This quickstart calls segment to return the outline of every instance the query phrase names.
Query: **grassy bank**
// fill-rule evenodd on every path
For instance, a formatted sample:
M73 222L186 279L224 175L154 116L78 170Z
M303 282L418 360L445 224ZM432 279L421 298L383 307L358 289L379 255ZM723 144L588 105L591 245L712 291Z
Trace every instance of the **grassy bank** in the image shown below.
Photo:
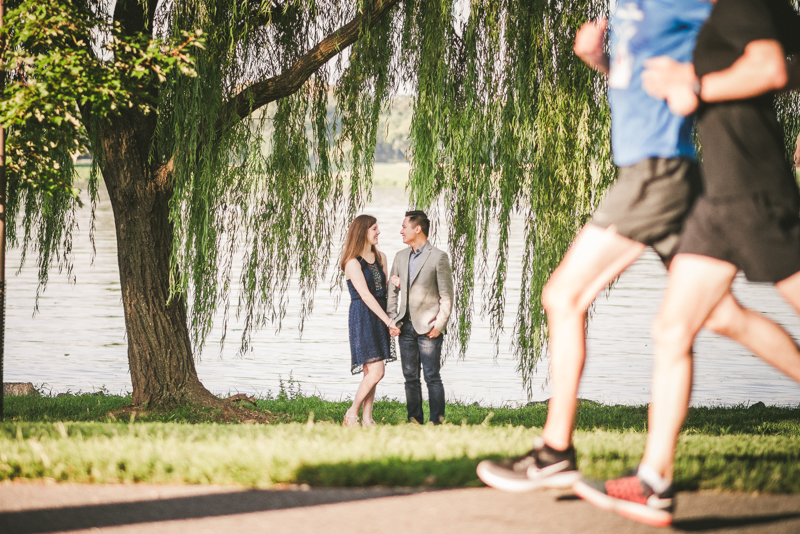
M347 404L285 392L273 398L258 399L258 409L282 415L282 423L266 425L208 423L214 413L184 409L113 419L106 415L130 403L128 398L101 394L54 397L14 397L6 399L6 422L0 424L0 480L27 479L53 479L57 481L94 482L215 483L265 487L281 483L304 483L316 486L425 486L446 487L479 485L474 469L481 459L524 453L544 422L546 407L542 404L519 408L489 408L473 405L447 404L449 424L439 427L404 424L405 406L397 401L377 401L374 418L384 423L373 429L346 429L339 424ZM676 484L679 489L709 489L800 493L800 410L759 406L693 409L680 440L676 468ZM616 476L635 466L644 448L645 407L602 406L584 402L580 408L575 442L582 472L592 477Z
M760 403L750 406L691 408L684 429L684 434L717 436L735 434L776 435L800 437L800 408L769 407ZM108 414L130 405L130 397L96 392L89 394L62 394L58 396L25 396L5 398L6 422L50 422L61 421L84 422L110 422ZM313 411L315 422L340 423L350 402L336 402L301 394L290 381L277 395L256 399L257 409L279 415L281 422L306 422ZM491 427L520 426L527 428L543 427L548 407L544 402L521 407L488 407L471 404L447 402L447 417L449 424L482 425ZM646 432L647 406L606 406L587 401L580 404L576 420L576 429L589 431L600 430L619 432ZM137 414L136 422L161 422L198 423L218 421L213 411L178 407L167 411L153 411ZM396 425L405 423L406 413L405 403L396 400L383 399L375 402L374 419L383 425Z

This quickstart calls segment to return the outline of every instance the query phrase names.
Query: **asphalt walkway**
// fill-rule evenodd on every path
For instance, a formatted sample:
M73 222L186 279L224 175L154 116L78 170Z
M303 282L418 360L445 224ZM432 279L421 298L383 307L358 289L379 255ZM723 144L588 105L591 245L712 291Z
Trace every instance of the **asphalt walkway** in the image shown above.
M511 494L486 488L433 491L406 489L318 489L247 490L229 487L211 486L101 485L0 483L0 534L33 534L61 532L87 532L165 534L243 533L388 534L433 533L438 534L537 533L621 533L674 532L800 534L800 496L780 495L744 495L713 493L679 493L674 526L666 530L648 527L597 509L566 492Z

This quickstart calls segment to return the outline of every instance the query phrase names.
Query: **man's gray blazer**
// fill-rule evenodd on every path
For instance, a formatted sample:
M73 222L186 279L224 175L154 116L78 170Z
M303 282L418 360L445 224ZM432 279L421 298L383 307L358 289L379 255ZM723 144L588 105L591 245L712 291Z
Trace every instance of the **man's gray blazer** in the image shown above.
M398 323L405 315L407 302L409 304L414 330L421 335L426 334L434 328L445 334L453 303L453 289L452 274L448 255L427 242L417 264L417 269L412 280L408 280L408 266L412 248L409 247L397 253L392 264L390 276L398 275L401 281L400 288L389 282L387 314Z

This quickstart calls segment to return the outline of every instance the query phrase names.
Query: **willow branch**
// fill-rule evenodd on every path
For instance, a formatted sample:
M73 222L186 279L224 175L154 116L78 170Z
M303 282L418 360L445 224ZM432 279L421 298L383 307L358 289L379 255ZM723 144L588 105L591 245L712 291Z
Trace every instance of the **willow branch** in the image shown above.
M226 103L220 114L220 118L217 122L217 129L222 129L231 118L244 119L254 111L274 101L291 95L298 91L314 72L344 49L359 39L362 21L366 18L369 22L369 27L375 26L400 0L375 0L369 10L358 15L351 21L328 36L285 71L268 79L254 83L239 93Z
M262 27L276 24L280 24L286 6L284 5L272 3L270 5L270 9L265 11L261 10L261 3L259 2L251 9L252 15L246 20L239 24L239 27Z

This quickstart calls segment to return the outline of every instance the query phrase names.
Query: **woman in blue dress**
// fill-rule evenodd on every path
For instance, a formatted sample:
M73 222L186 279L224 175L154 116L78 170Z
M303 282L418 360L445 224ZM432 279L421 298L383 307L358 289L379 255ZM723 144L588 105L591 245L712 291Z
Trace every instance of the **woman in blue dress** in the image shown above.
M372 411L377 383L384 377L384 362L396 360L394 343L390 336L390 328L397 328L386 312L387 298L387 257L377 249L379 231L376 219L369 215L360 215L350 224L340 265L346 276L351 302L349 313L349 335L351 351L351 373L356 374L363 370L363 376L352 405L345 414L343 426L358 426L358 410L362 408L361 426L374 426Z

